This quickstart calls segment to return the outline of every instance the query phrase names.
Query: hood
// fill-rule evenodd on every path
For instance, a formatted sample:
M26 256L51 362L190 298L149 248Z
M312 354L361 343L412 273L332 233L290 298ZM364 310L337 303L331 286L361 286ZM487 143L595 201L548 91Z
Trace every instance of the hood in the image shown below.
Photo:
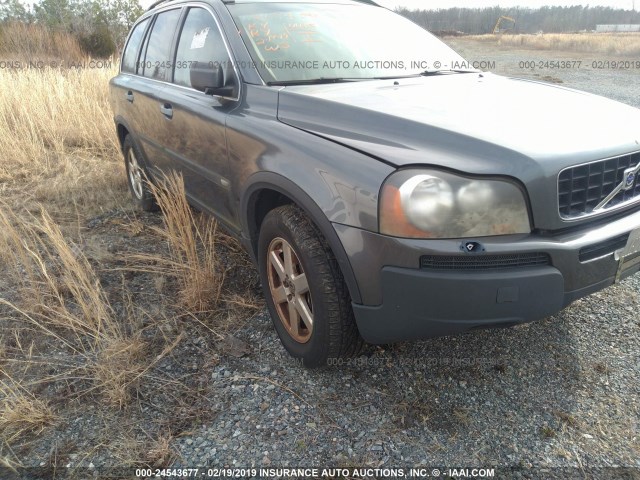
M284 87L279 94L278 117L282 122L333 140L369 154L395 166L423 164L444 166L471 173L504 174L519 178L525 182L537 178L556 175L559 170L567 166L640 150L640 110L605 98L555 85L534 81L503 77L487 73L463 73L394 80L367 81L322 85Z

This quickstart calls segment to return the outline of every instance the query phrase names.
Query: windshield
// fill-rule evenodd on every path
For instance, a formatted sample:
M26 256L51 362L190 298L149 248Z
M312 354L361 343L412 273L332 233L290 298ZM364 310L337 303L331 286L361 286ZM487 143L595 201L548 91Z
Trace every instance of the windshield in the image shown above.
M355 79L393 78L418 75L426 71L464 69L466 64L463 58L427 31L401 16L383 8L354 4L274 3L248 3L227 5L255 64L263 79L268 83L306 81L325 79Z

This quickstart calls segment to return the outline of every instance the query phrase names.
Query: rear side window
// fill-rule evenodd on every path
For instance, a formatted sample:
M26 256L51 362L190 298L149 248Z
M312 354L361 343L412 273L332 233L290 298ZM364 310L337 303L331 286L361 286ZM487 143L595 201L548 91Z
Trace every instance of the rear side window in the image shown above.
M149 22L149 19L145 19L136 26L132 32L124 52L121 69L123 72L136 73L136 67L137 57L140 45L141 44L146 27Z
M174 75L174 83L191 88L190 75L190 68L197 65L204 67L218 63L223 69L227 78L231 75L231 63L221 34L213 17L207 10L200 8L191 8L186 18L178 43Z
M172 41L177 24L181 13L181 9L173 9L158 14L150 34L147 38L146 56L143 63L144 69L142 73L145 77L160 80L166 80L167 77L166 72L171 70L172 63L170 55Z

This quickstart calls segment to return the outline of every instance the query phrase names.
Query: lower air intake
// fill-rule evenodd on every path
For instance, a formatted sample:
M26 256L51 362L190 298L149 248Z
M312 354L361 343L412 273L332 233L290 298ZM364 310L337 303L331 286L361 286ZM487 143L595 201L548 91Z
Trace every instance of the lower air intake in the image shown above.
M439 270L492 270L497 269L531 267L551 265L549 254L536 252L536 253L507 254L503 255L454 255L442 256L438 255L422 256L420 260L420 267L424 269Z

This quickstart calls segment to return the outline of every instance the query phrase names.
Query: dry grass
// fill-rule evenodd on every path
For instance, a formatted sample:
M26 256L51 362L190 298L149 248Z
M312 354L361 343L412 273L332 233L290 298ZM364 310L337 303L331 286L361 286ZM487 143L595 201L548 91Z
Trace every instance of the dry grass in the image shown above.
M7 473L10 471L17 476L19 467L20 469L23 465L13 457L4 454L0 448L0 468L4 468Z
M5 200L9 198L18 204L47 203L50 210L73 211L79 204L86 212L116 204L125 192L124 175L108 97L108 81L115 73L115 69L62 70L46 68L42 69L0 69L0 147L3 157L0 167L0 190Z
M46 427L51 425L56 421L57 417L46 401L36 397L18 382L14 381L6 372L0 370L0 436L7 444L28 432L39 434Z
M110 338L123 336L97 276L79 246L66 240L60 229L44 210L38 218L27 214L21 218L6 208L0 209L0 254L6 265L5 273L19 286L20 305L13 306L34 324L56 335L58 330L65 330L74 341L63 340L73 351L89 351L96 344Z
M97 387L102 393L107 404L121 409L129 403L132 393L139 384L140 377L146 370L148 366L147 344L138 336L130 338L114 338L104 344L97 354L91 369L91 375Z
M0 189L5 200L10 197L21 203L33 201L53 203L68 211L70 205L90 205L99 201L95 191L124 190L120 168L104 169L104 163L119 160L117 141L115 137L111 110L108 98L108 81L116 72L116 68L97 68L84 70L41 67L27 68L30 62L34 65L41 59L48 65L50 61L78 62L86 59L74 37L68 33L52 32L41 26L12 23L0 26L0 56L8 63L0 72L0 148L3 158L0 168Z
M578 34L543 34L537 35L529 34L507 35L473 35L464 38L471 40L490 43L506 47L539 50L579 52L598 54L607 54L633 57L640 55L640 34L636 33L582 33Z
M209 397L202 394L208 376L171 377L181 367L179 353L187 336L202 337L203 345L223 339L226 327L214 322L235 316L244 318L261 303L246 296L222 291L226 275L217 251L246 262L239 246L217 230L216 222L193 212L187 204L181 177L171 176L155 193L165 216L163 228L150 226L156 219L146 215L131 219L127 211L131 209L120 151L115 132L108 96L108 81L117 72L115 68L78 70L22 68L0 70L0 232L0 468L19 469L36 461L31 446L43 447L38 434L51 440L49 425L54 424L57 437L71 418L89 421L99 412L99 426L106 434L79 454L79 458L92 458L96 450L105 448L123 465L169 465L176 456L171 440L191 425L192 419L206 419ZM44 31L13 24L0 32L0 54L4 59L73 58L78 52L68 36L46 36ZM146 258L143 271L133 272L120 266ZM118 440L128 438L133 442L125 448ZM206 358L189 359L207 367ZM115 254L112 245L125 248L125 252ZM140 441L141 431L149 441Z
M126 405L141 376L152 362L146 354L146 345L135 326L140 323L129 316L123 322L114 311L96 273L79 246L66 240L59 228L44 210L39 217L27 215L19 216L5 209L0 209L0 253L6 276L19 286L18 297L9 301L0 298L0 303L10 307L33 328L64 345L70 353L69 376L83 375L94 383L85 393L96 390L102 394L108 404L121 408Z
M164 228L158 228L154 230L169 246L170 258L163 258L156 255L139 257L144 260L152 260L155 264L157 274L175 277L179 285L179 295L181 306L190 311L199 312L207 311L216 307L220 300L225 273L217 257L215 245L219 236L216 220L200 215L196 216L186 200L183 178L174 173L164 179L161 185L149 185L164 216Z
M31 387L54 391L54 385L64 384L67 398L97 397L102 405L122 410L154 388L172 396L199 395L198 391L189 393L179 382L157 376L154 366L170 355L185 337L184 331L175 329L178 317L168 323L171 329L165 333L162 310L153 315L140 310L131 298L131 291L124 285L118 309L113 307L113 299L102 286L99 274L85 255L86 245L81 236L76 242L67 239L58 225L43 208L37 215L2 204L0 208L0 267L4 272L3 282L15 286L9 299L0 299L0 306L9 307L15 315L9 322L30 337L23 341L18 329L9 343L5 337L1 346L14 345L3 356L10 367L22 377L11 392L0 389L0 397L4 398L7 428L3 428L0 417L0 441L9 444L51 422L53 417L45 402L28 393ZM218 340L225 337L196 316L195 312L219 313L218 302L227 302L231 311L243 313L256 306L236 295L222 296L224 274L216 254L216 222L193 213L186 201L182 179L175 175L168 178L161 188L154 187L165 216L164 226L155 228L155 233L167 242L169 256L159 253L137 256L154 261L159 271L176 279L178 303L171 297L166 300L183 306L180 316L211 333ZM130 455L143 455L126 460L132 464L169 464L174 457L169 438L161 437L146 451L128 451ZM55 374L37 368L38 363L56 366ZM38 352L34 361L34 337Z
M27 24L19 22L12 22L5 24L0 24L0 55L7 57L11 60L25 62L41 60L47 61L52 60L63 60L67 64L73 62L77 63L87 58L76 38L69 33L62 31L50 31L44 26L36 24Z
M172 446L173 437L169 434L162 434L154 441L146 454L146 460L148 464L156 468L162 468L171 465L172 461L177 457L177 453Z

